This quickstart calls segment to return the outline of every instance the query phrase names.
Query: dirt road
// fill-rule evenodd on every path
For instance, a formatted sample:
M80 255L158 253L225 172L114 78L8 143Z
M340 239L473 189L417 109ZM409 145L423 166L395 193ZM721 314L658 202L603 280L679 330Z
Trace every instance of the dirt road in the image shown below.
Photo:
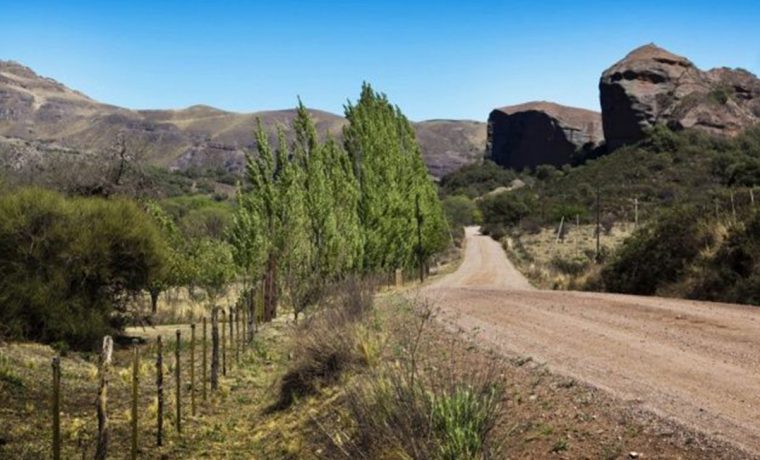
M443 319L465 330L477 330L479 339L508 355L529 356L548 365L551 370L591 384L645 409L699 431L729 442L760 457L760 308L745 306L625 295L535 290L507 259L499 244L468 227L464 261L458 270L424 289L423 294L443 309Z

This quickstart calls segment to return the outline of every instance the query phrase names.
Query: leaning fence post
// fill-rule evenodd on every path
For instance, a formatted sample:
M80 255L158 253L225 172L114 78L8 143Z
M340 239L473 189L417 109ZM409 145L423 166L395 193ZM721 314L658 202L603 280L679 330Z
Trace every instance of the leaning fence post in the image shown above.
M212 343L211 366L211 389L215 391L218 387L219 359L219 334L218 307L214 307L212 311Z
M181 374L180 363L181 331L177 328L176 333L175 362L175 394L176 416L176 428L178 433L181 433Z
M194 416L196 415L195 385L195 330L196 326L193 322L191 325L191 333L190 356L190 377L191 385L190 389L191 399L191 415Z
M206 401L207 399L207 378L208 374L207 363L207 319L204 315L203 322L203 329L202 360L202 386L203 400Z
M157 446L162 446L163 432L163 410L164 406L163 383L163 348L161 335L157 336L156 376L157 398L157 423L156 440Z
M97 411L98 429L96 445L95 460L106 460L109 441L109 432L107 406L107 395L108 391L110 368L112 359L113 343L111 336L105 336L103 340L99 363L99 386L97 404Z
M60 418L60 391L61 375L60 356L55 356L52 360L53 386L52 401L52 428L53 460L60 460L61 456Z
M138 433L138 395L139 373L139 361L140 359L138 346L135 344L133 351L132 387L131 423L131 456L132 460L137 460Z
M222 335L221 339L222 367L222 375L226 376L227 369L226 356L226 325L227 315L226 310L222 309L221 331Z

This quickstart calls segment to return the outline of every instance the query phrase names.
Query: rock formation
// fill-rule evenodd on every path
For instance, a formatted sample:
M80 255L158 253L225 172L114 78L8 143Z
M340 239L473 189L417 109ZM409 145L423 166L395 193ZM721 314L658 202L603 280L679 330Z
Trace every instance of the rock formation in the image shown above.
M570 163L575 153L580 149L593 149L602 139L602 126L600 114L592 111L560 105L548 102L532 102L523 104L495 109L489 114L487 154L491 160L504 167L516 169L532 168L544 164L559 166Z
M735 135L744 128L760 121L760 80L747 71L722 68L703 72L687 59L669 52L654 45L650 44L636 49L604 72L599 84L604 134L609 151L624 145L633 143L643 138L645 131L657 123L664 123L673 129L696 128L717 134Z

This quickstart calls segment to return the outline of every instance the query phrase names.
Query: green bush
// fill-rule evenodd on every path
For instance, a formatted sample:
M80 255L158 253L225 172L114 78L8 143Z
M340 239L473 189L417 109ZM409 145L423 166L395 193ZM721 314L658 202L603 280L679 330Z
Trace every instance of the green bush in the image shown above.
M450 228L457 229L475 224L480 217L478 210L473 200L464 195L446 196L442 201L444 210L449 222Z
M550 263L553 268L561 273L573 276L577 276L585 272L588 268L592 259L585 257L564 258L559 256L556 256L552 258Z
M709 300L760 305L760 214L755 213L745 224L734 227L714 256L707 260L702 268L698 281L690 294L691 297Z
M468 165L446 175L441 179L440 186L442 195L465 195L471 198L475 198L485 194L499 187L508 187L517 176L515 172L504 168L490 161L487 160L482 163Z
M611 263L603 269L601 275L605 288L610 291L646 295L653 295L659 287L678 280L685 270L697 257L701 249L712 243L712 236L700 218L701 214L697 208L689 207L676 209L663 215L651 225L640 228L618 250Z
M534 199L529 195L520 193L508 192L503 192L492 195L487 195L478 202L478 207L482 215L484 233L498 239L504 236L509 228L513 227L519 224L522 219L530 214L535 206Z
M122 327L128 296L146 287L151 273L160 269L164 261L165 245L157 229L135 203L124 199L78 198L67 199L57 193L33 188L5 193L0 197L0 321L3 335L19 339L32 339L47 342L63 341L74 347L88 347L96 344L102 335Z

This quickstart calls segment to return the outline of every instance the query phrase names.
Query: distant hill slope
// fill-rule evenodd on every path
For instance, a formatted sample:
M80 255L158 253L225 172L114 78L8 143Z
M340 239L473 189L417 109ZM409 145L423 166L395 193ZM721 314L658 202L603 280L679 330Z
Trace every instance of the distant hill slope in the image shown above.
M294 115L294 110L267 111L252 113L233 113L201 105L179 110L132 110L100 103L51 79L40 76L30 69L15 62L0 61L0 155L8 161L19 163L30 157L44 155L46 151L71 149L92 152L102 151L114 145L118 136L128 137L134 145L142 145L141 154L148 163L172 169L219 169L239 173L244 168L244 151L254 149L253 133L257 117L273 133L277 125L288 126ZM484 156L487 124L473 121L433 120L414 124L425 160L433 176L439 177ZM340 137L346 121L343 117L319 110L311 110L320 134Z

